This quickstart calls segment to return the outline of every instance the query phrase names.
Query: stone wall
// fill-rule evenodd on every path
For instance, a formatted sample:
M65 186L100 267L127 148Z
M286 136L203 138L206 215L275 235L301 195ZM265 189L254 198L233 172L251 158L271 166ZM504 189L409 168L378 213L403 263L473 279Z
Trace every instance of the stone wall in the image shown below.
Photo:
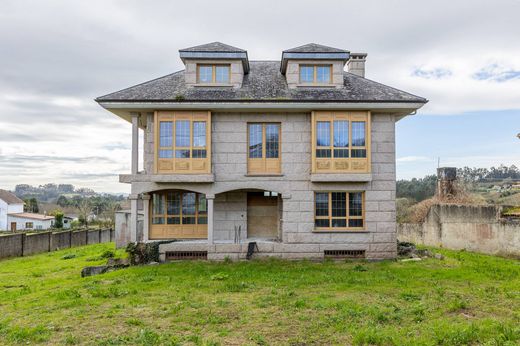
M337 60L328 61L318 60L288 60L286 74L286 78L289 88L296 88L300 85L299 64L310 65L332 65L332 85L338 88L343 87L344 85L343 75L344 67L343 61Z
M255 189L278 192L282 197L282 242L294 244L314 244L317 251L322 251L320 244L339 249L365 250L368 258L374 259L391 258L396 257L395 184L395 119L393 115L372 113L371 136L371 152L372 164L371 181L343 183L337 182L311 182L311 112L291 113L212 113L212 171L215 176L215 183L169 183L135 182L131 185L133 194L165 189L184 189L202 193L216 195L215 208L215 240L233 240L232 228L236 224L243 224L243 232L246 232L247 215L241 216L245 209L245 193L228 193L237 190ZM349 232L314 232L314 195L315 191L365 191L366 227L365 231ZM282 175L264 177L247 175L247 126L247 122L281 122L281 147ZM145 162L149 162L153 154L153 145L145 153ZM222 204L222 202L232 197L233 202Z
M429 246L442 247L458 250L463 249L490 254L520 256L520 222L508 221L500 218L502 207L498 206L472 206L443 204L431 206L425 221L421 224L398 224L398 237L400 241L408 241Z
M189 59L185 59L185 70L184 74L185 78L185 82L187 86L192 87L198 84L197 81L197 64L215 64L215 60L203 60L199 59L195 60ZM241 87L243 79L244 74L242 62L241 60L218 60L217 64L230 64L230 83L233 87L237 88Z

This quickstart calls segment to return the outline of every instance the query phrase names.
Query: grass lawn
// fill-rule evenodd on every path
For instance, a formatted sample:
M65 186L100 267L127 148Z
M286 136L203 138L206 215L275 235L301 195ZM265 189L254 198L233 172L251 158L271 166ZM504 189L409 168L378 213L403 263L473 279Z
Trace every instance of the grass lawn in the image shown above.
M462 252L438 250L446 256L445 260L429 259L419 262L291 262L276 260L229 263L183 262L160 265L135 267L87 278L80 278L81 267L105 263L99 257L103 252L114 248L113 243L71 249L29 257L0 261L0 344L168 345L331 345L464 345L469 344L520 345L520 261Z

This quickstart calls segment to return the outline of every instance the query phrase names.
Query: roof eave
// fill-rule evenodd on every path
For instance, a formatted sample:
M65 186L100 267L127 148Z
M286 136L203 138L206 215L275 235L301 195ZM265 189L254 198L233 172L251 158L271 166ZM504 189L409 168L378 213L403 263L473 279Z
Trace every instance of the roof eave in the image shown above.
M244 70L245 74L249 73L249 62L247 52L201 52L183 51L179 51L180 57L184 64L186 59L205 59L226 60L224 59L231 60L235 60L233 59L241 60Z

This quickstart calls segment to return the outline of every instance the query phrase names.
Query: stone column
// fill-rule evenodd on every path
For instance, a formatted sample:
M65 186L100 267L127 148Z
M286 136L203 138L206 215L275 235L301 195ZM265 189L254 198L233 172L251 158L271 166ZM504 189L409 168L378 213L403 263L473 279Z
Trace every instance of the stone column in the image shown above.
M133 175L138 173L138 156L139 134L139 119L140 113L136 112L131 112L132 122L132 147L131 170L131 174L134 174Z
M285 243L287 242L287 234L286 229L287 231L287 224L285 223L285 219L286 211L288 208L287 206L290 201L291 197L292 197L291 194L286 193L282 193L280 201L282 202L282 213L280 221L280 227L281 231L280 238L284 244Z
M208 204L208 214L207 229L208 233L207 238L209 246L210 245L214 244L214 202L215 196L213 195L206 195L206 199Z
M137 232L138 210L138 195L136 194L130 194L129 198L131 203L131 208L130 223L131 223L128 228L128 229L130 233L130 241L132 242L136 242L137 240Z
M146 243L149 239L149 235L150 215L150 200L151 196L148 194L144 194L142 195L143 205L143 217L144 215L143 224L143 233L141 241Z

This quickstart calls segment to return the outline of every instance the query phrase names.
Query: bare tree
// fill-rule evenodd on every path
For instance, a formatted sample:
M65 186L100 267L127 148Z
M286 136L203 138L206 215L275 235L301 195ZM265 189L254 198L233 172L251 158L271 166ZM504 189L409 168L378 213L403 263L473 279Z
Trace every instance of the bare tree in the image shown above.
M85 221L83 221L85 226L88 226L88 219L93 209L91 204L89 200L87 199L83 199L78 206L79 215L79 219Z

